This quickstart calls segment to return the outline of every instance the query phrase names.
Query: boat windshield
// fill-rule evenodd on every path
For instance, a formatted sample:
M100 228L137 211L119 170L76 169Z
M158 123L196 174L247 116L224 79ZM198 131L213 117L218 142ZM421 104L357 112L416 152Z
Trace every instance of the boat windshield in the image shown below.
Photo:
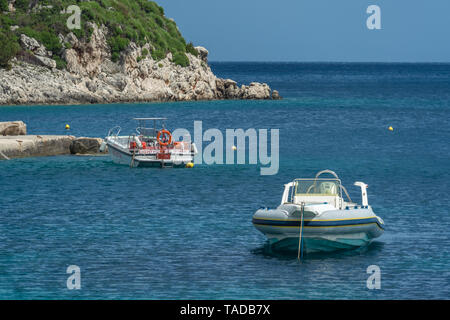
M333 196L340 195L340 181L337 179L300 179L295 181L295 196Z

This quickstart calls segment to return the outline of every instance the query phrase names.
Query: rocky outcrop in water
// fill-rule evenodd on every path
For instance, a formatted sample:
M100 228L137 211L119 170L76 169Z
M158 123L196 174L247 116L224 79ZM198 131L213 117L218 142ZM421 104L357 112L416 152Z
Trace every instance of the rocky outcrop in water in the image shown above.
M31 104L71 104L160 101L178 101L228 99L272 99L271 89L267 84L253 83L239 87L235 81L216 77L207 63L208 51L202 47L196 47L198 56L187 53L190 65L186 67L174 64L170 53L161 61L154 61L150 54L152 47L149 43L141 47L132 42L122 53L118 62L113 62L108 44L106 40L107 27L91 24L92 34L88 43L79 41L73 33L58 38L64 46L62 55L66 63L66 70L56 70L56 61L52 59L53 54L35 39L21 35L20 42L23 50L21 55L14 59L12 70L0 69L0 105Z
M282 99L282 98L277 90L273 90L272 95L272 99L274 100L278 100Z

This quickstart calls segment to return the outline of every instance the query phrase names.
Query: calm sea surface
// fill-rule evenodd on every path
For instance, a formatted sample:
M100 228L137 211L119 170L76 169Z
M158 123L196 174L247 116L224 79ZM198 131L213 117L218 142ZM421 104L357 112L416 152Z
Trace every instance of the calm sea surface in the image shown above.
M277 175L261 177L258 165L198 165L193 169L173 169L131 168L113 164L109 157L71 156L20 159L0 162L0 299L90 299L94 298L161 299L383 299L450 299L450 196L450 64L341 64L213 63L212 67L220 77L236 79L239 83L266 82L286 99L279 101L234 101L66 106L0 107L0 121L21 120L27 122L29 134L66 134L64 126L70 123L72 135L104 137L111 126L122 125L124 134L134 130L133 117L167 116L169 129L186 128L193 132L193 120L203 120L203 128L280 129L280 169ZM295 253L282 255L268 251L265 237L252 226L251 219L254 211L264 205L275 207L280 201L284 184L298 177L311 177L321 169L330 169L337 172L353 198L360 200L360 191L352 185L354 181L365 181L369 186L369 202L386 223L386 233L366 248L354 251L309 255L299 264ZM81 290L68 290L66 269L70 264L81 267ZM381 269L381 290L368 290L366 268L377 264Z

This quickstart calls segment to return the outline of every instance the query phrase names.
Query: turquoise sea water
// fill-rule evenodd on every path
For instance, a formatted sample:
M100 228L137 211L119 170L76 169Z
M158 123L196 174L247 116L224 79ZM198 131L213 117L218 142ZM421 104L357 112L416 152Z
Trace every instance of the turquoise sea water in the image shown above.
M449 218L450 164L450 64L290 64L214 63L213 68L218 75L245 83L256 81L267 82L286 98L280 101L230 101L72 106L0 107L0 121L21 120L27 122L29 134L65 134L65 123L71 124L71 134L78 136L105 136L110 127L120 124L126 133L134 129L133 116L167 116L169 127L193 129L193 120L202 120L204 130L210 128L276 128L280 129L280 169L277 175L261 176L257 165L199 165L192 169L173 169L131 168L113 164L109 157L69 156L20 159L0 162L0 298L7 299L109 299L281 299L448 299L450 291ZM251 225L252 213L262 205L275 207L280 201L284 184L298 177L311 177L319 170L328 168L337 172L353 198L360 201L360 191L351 185L358 180L368 183L369 202L386 223L386 233L366 248L353 251L309 255L299 264L295 254L271 253L265 245L267 239ZM66 269L70 264L81 267L81 290L68 290ZM377 264L381 269L381 290L368 290L366 268Z

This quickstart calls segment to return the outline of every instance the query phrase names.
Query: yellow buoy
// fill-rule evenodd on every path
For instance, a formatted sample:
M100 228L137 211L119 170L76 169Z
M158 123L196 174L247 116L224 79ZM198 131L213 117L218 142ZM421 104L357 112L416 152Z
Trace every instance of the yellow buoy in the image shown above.
M194 163L192 162L190 162L186 164L186 168L193 168L194 167Z
M233 145L232 148L233 151L236 151L237 149L237 147Z
M392 126L389 126L388 129L389 131L393 131L394 130Z
M69 124L66 124L65 129L67 130L71 129L70 128Z

